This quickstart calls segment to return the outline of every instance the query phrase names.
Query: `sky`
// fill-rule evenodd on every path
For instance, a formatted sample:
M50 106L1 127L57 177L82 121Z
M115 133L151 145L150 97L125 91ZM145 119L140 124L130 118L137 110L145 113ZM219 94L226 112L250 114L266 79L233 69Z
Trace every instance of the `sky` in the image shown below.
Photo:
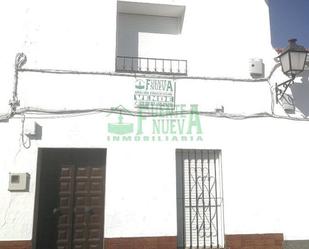
M285 48L287 45L287 41L292 38L296 38L298 41L297 43L306 47L309 48L309 0L269 0L270 18L271 27L272 45L275 48Z

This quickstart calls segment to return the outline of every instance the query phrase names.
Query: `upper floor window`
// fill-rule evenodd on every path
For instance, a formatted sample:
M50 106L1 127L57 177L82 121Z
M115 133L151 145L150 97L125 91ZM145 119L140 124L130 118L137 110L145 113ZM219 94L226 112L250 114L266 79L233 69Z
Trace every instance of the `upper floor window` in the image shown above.
M117 27L116 66L116 71L140 73L179 74L187 74L187 62L178 56L182 50L181 41L181 32L185 9L185 6L174 5L158 4L142 3L122 1L118 1Z

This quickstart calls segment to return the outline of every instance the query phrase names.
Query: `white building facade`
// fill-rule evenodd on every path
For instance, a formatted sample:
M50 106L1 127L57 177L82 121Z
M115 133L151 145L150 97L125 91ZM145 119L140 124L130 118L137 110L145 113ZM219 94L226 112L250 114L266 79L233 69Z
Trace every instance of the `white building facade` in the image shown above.
M1 28L5 34L1 48L0 123L0 166L0 248L67 248L112 248L159 248L264 248L281 249L287 241L308 241L309 204L305 190L309 188L306 143L309 139L308 71L304 71L287 91L285 98L276 103L275 85L287 80L274 58L278 55L271 43L268 5L265 1L255 0L216 1L154 0L111 0L86 2L78 1L56 1L45 3L32 0L27 2L13 1L0 10Z

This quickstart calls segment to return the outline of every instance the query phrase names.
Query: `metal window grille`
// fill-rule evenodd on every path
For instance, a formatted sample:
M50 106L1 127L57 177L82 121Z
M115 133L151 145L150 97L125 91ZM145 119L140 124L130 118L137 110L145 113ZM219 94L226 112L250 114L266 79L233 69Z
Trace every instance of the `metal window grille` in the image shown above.
M176 150L177 166L177 207L178 233L177 237L178 243L178 248L224 248L224 233L222 185L222 176L220 158L220 151L216 150Z

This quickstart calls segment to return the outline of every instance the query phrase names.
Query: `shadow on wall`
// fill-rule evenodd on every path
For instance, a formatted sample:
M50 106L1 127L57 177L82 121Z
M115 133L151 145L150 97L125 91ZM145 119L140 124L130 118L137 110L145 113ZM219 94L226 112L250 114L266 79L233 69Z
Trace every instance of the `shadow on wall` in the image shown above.
M295 81L295 83L290 86L294 101L294 104L297 109L304 115L307 117L309 116L309 71L304 71L301 75L301 82Z

